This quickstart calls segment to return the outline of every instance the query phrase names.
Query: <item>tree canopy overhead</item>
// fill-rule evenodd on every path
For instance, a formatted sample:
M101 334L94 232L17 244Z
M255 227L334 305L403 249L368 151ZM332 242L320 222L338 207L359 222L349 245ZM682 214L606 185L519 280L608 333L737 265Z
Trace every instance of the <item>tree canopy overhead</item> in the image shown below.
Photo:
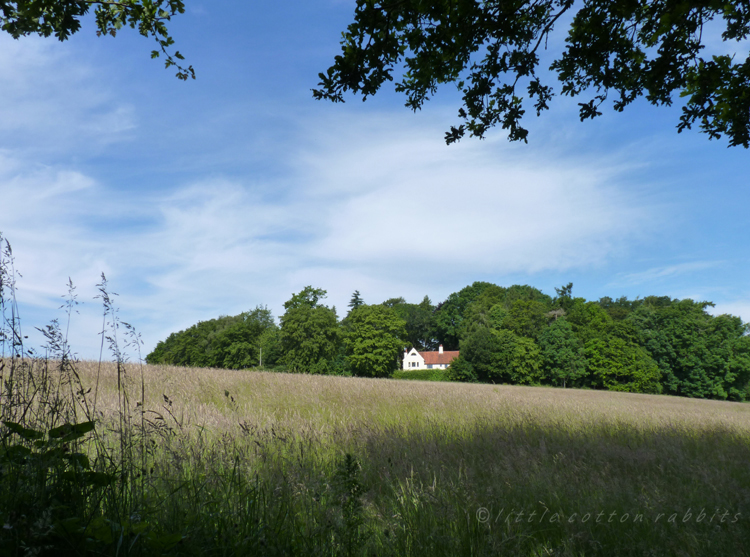
M185 59L178 51L170 52L174 42L168 31L166 24L174 15L184 13L184 2L180 0L18 0L14 1L0 0L0 28L15 38L35 34L45 37L54 36L62 42L81 29L81 19L94 7L97 35L101 36L108 35L114 36L123 26L137 29L140 34L146 37L151 37L157 42L157 48L150 53L152 58L164 56L166 68L173 67L177 69L176 76L183 81L196 76L192 66L185 67L180 64Z
M581 98L579 117L583 120L600 116L602 104L611 99L614 110L620 111L642 95L654 105L672 105L676 95L686 99L677 128L679 132L696 125L712 139L726 135L731 146L750 147L750 58L706 52L706 44L736 43L750 35L750 9L744 0L358 0L353 22L342 35L342 50L326 73L320 73L319 89L312 90L315 98L343 102L345 92L361 93L364 99L374 94L403 67L404 72L394 88L406 95L406 106L416 111L445 83L455 83L464 96L458 115L462 123L446 132L446 143L453 143L467 134L481 138L497 124L507 131L510 140L527 140L528 132L520 123L530 104L538 116L547 109L555 92L545 68L540 68L540 52L548 47L555 26L568 26L567 39L548 69L561 81L560 94Z

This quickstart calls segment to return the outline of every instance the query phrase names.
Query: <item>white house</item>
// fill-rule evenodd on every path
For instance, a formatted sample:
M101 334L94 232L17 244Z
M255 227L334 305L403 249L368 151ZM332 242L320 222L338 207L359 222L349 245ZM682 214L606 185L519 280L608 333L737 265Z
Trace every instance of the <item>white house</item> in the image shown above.
M454 359L459 356L459 351L444 351L441 343L437 352L420 352L413 348L409 351L404 351L403 366L403 370L426 369L446 369Z

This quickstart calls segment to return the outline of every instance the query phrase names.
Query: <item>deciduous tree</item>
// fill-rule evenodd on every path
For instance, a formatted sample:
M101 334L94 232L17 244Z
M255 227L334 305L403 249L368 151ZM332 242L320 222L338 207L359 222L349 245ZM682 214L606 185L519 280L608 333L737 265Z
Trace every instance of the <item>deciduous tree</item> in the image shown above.
M448 379L452 381L469 382L478 382L478 378L472 366L463 355L459 355L459 357L453 360L448 368L447 373Z
M326 296L326 291L308 286L299 293L295 294L284 305L286 312L281 318L280 340L283 353L281 359L292 371L314 373L330 373L333 369L333 363L336 359L340 337L336 311L320 303Z
M659 368L647 352L637 345L629 343L617 337L595 338L586 343L585 348L588 375L592 386L609 390L646 393L662 393L661 374Z
M543 303L533 300L529 301L525 300L516 300L511 306L506 316L501 323L502 328L506 328L521 336L532 338L536 340L545 328L548 320L547 315L548 309Z
M153 352L147 355L146 362L153 364L164 364L188 366L239 369L260 365L260 350L264 350L264 364L273 365L278 357L278 350L273 348L279 330L269 309L263 306L257 306L254 310L234 316L225 316L198 323L183 331L171 334L165 341L159 342Z
M527 140L528 132L520 123L530 104L537 116L547 110L555 92L552 82L555 76L560 83L559 94L583 98L578 104L581 121L601 115L603 103L610 101L614 110L620 112L641 96L654 105L671 105L677 96L685 99L677 129L681 132L697 124L711 139L727 135L730 145L750 146L750 59L742 42L750 33L750 12L746 0L532 0L357 0L353 21L342 35L341 51L330 68L320 75L319 88L314 90L314 97L340 102L347 91L362 94L364 99L376 93L385 82L397 79L396 91L406 94L406 106L417 111L443 84L454 83L464 96L458 114L461 124L451 127L444 138L451 144L467 134L482 138L492 126L501 126L512 140ZM551 62L542 63L542 50L562 44L552 32L568 27L564 46L549 55ZM730 43L708 52L706 44ZM725 52L739 47L738 56Z
M586 362L583 345L575 335L571 326L563 317L555 321L543 331L538 341L541 355L543 375L546 382L565 387L581 386L583 379L586 375Z
M726 316L713 317L705 310L713 304L706 302L696 302L690 299L674 300L666 298L648 298L626 319L635 325L639 338L639 344L647 350L658 364L664 376L663 381L666 393L694 397L743 399L748 390L749 368L745 366L750 362L739 355L743 353L743 336L748 330L738 317Z
M154 38L158 47L150 53L152 58L164 57L166 68L175 67L177 71L176 76L183 81L196 76L192 66L182 67L183 56L177 51L170 51L175 42L167 30L167 24L172 17L185 11L184 2L179 0L0 0L0 28L17 39L26 35L54 36L62 42L80 30L82 19L94 8L95 24L97 35L102 36L110 35L114 37L121 28L128 27L135 29L143 36Z
M408 303L402 298L393 298L386 301L382 305L393 309L400 318L404 320L406 326L407 344L415 348L419 351L431 351L436 349L439 343L436 337L434 322L434 316L435 308L427 295L419 304L412 304Z
M464 314L469 305L473 302L488 288L499 288L491 283L478 281L452 294L436 308L434 322L436 335L448 350L458 350Z
M461 356L470 366L471 370L479 381L496 383L527 384L536 383L540 378L540 358L539 349L535 342L531 339L520 337L508 330L495 330L483 327L478 329L461 342Z
M363 305L352 311L348 318L348 327L343 339L349 365L351 370L354 375L365 377L390 377L399 366L399 357L406 342L406 333L405 322L399 318L394 310L380 305Z

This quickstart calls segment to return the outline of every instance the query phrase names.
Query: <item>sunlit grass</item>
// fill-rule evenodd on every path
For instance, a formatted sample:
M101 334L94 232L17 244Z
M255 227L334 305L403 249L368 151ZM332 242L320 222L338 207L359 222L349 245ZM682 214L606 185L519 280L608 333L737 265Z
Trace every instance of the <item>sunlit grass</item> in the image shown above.
M395 379L418 380L433 381L449 381L448 373L448 369L420 369L418 370L397 370L392 377Z
M282 373L146 365L144 374L146 386L146 408L162 407L164 394L175 402L175 410L189 422L229 430L237 426L237 419L295 427L347 427L389 425L398 417L401 423L440 421L456 426L481 422L491 425L504 426L528 424L531 419L538 425L552 425L563 430L582 431L592 425L619 424L635 431L670 431L676 428L693 432L720 427L744 435L750 432L750 405L712 400L600 391L518 386L388 380ZM114 364L104 363L101 368L97 407L111 413L117 407L116 372ZM99 365L94 362L80 362L77 367L84 384L93 385ZM140 385L140 367L135 365L126 365L126 374L132 390Z
M254 546L301 554L466 554L481 555L742 554L750 522L750 405L716 401L598 391L334 377L297 374L145 366L146 407L158 412L176 432L163 442L155 473L182 487L163 504L169 509L165 530L178 530L206 550L220 525L254 519L261 530L241 526L223 535L243 551ZM118 409L115 366L102 367L96 405L104 420ZM346 454L355 459L354 479L362 489L349 497L337 482ZM94 384L98 364L82 363L78 366L84 384ZM125 372L136 387L141 369L129 365ZM360 503L354 521L345 509L353 499ZM243 496L257 506L249 517ZM205 521L206 513L224 518Z

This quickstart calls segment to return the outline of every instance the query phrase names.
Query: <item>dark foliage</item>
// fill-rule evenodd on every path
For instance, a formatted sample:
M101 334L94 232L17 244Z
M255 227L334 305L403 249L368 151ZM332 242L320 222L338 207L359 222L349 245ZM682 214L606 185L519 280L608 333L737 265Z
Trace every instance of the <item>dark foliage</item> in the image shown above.
M315 98L342 102L347 91L363 94L364 99L376 93L386 81L397 80L395 88L406 96L406 106L416 111L445 83L455 84L464 96L458 113L461 123L450 128L445 137L449 145L467 134L481 138L495 125L507 131L509 139L527 141L528 132L520 123L530 104L537 116L547 109L555 93L552 83L556 77L563 95L584 97L578 104L581 121L602 115L602 105L609 100L618 113L641 96L654 105L671 105L677 96L686 98L677 131L696 125L712 139L727 135L730 145L750 146L750 58L705 53L706 44L726 42L729 49L750 34L750 12L745 1L688 0L674 1L592 0L484 1L460 0L425 2L421 0L358 0L353 21L342 35L340 52L313 92ZM568 30L563 49L551 54L552 62L547 70L542 64L542 50L557 42L553 36L556 26Z
M157 44L157 49L151 52L151 58L158 58L163 55L166 68L176 67L176 78L183 80L196 77L192 66L185 67L181 65L184 58L179 51L170 52L174 42L167 29L167 24L173 16L184 13L185 9L183 0L122 0L118 1L94 0L28 0L16 1L0 0L0 28L16 39L26 35L54 36L62 42L81 29L81 21L86 19L90 10L93 6L97 36L115 36L124 26L136 29L141 36L153 38Z

